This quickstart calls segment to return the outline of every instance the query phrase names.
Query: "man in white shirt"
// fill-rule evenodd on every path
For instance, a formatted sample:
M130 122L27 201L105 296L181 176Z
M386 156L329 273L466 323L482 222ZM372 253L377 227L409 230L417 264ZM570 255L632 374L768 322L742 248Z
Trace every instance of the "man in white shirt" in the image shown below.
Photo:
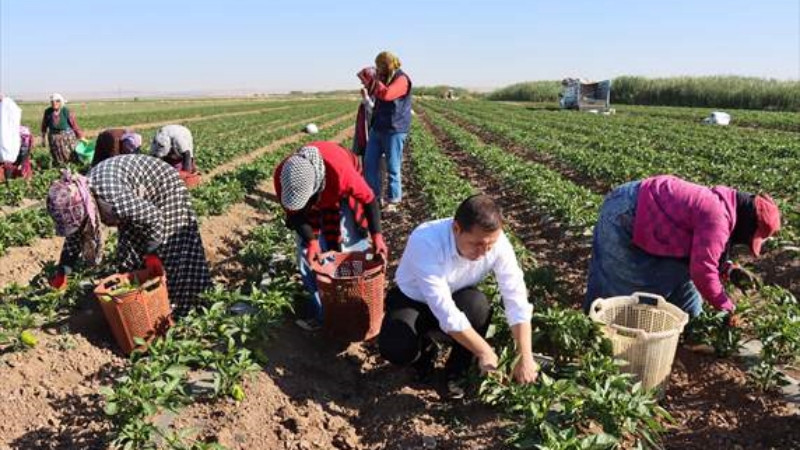
M487 195L475 195L465 200L458 208L454 218L431 221L418 226L411 234L396 273L396 286L387 295L387 310L379 339L380 353L390 362L400 365L413 365L423 376L432 369L435 350L430 334L440 331L450 336L455 342L450 356L445 366L445 372L449 381L460 378L476 358L483 373L497 368L498 357L485 338L491 319L491 306L486 296L475 287L490 273L494 273L499 284L507 320L512 330L519 358L513 370L514 379L522 384L536 381L538 367L531 352L531 323L532 306L528 301L523 273L518 264L511 244L502 229L503 221L499 207Z

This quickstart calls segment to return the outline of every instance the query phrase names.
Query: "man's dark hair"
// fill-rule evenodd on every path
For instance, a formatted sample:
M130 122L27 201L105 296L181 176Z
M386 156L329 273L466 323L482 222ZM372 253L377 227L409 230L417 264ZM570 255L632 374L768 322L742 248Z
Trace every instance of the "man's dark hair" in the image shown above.
M484 232L493 232L503 227L503 221L502 212L499 206L488 195L482 194L476 194L465 199L458 207L455 214L455 219L462 231L471 232L475 227Z

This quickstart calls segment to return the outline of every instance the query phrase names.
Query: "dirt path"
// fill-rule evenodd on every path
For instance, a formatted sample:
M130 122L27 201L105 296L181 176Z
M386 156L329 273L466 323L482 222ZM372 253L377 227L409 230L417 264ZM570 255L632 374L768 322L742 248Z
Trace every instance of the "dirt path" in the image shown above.
M482 192L492 195L502 208L510 227L535 258L541 268L542 281L553 280L548 290L559 300L568 304L581 304L591 249L591 238L586 236L570 236L567 229L556 222L548 219L546 214L536 211L524 196L514 191L514 187L490 175L484 168L481 162L464 152L445 134L429 122L423 114L423 121L441 144L442 151L454 161L461 175Z
M433 441L441 449L478 449L495 448L501 440L497 434L502 428L495 412L476 403L449 403L441 400L441 387L414 384L410 371L391 367L380 359L373 343L342 345L320 335L303 332L290 322L276 330L276 335L264 350L270 362L265 370L246 384L247 398L238 406L224 402L192 405L181 413L174 424L180 428L201 428L200 436L218 440L226 446L236 449L265 448L306 449L314 448L363 449L395 449L422 448ZM384 217L383 225L394 263L402 253L407 235L414 226L426 218L424 199L410 169L411 161L404 168L405 197L400 212ZM243 277L234 257L241 243L233 238L219 249L215 271L230 282ZM267 184L254 191L253 198L274 198L273 185ZM238 236L244 234L238 230L230 234ZM219 227L225 233L226 225Z
M220 165L204 174L205 177L212 178L216 175L230 171L244 164L246 164L256 159L265 153L269 152L287 143L298 140L298 133L291 136L277 140L264 147L251 151L244 155L234 159L227 163ZM352 115L348 113L335 119L331 120L320 125L320 128L326 128L337 125L352 118ZM321 116L317 116L313 118L304 120L304 123L312 122ZM276 128L276 130L285 128L296 124L291 124L283 127ZM302 132L300 136L304 135Z
M9 248L8 253L0 258L0 287L13 283L26 283L35 275L40 272L45 262L57 259L63 245L63 238L55 237L36 240L31 246ZM287 143L301 140L307 134L303 133L297 133L253 151L235 160L236 164L244 164L267 152L275 149ZM350 117L348 115L323 124L322 128L340 123ZM236 167L232 162L225 165L227 171L232 170ZM219 171L215 174L224 173Z

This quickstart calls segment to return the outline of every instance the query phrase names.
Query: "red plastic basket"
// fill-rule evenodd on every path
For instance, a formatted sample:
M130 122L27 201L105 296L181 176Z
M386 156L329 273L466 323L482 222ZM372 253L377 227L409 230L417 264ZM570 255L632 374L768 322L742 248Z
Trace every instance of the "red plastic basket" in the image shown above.
M171 312L166 285L166 277L162 275L153 277L146 269L125 274L114 274L100 281L95 288L94 293L100 304L107 321L117 342L125 354L131 353L137 346L134 341L135 337L149 342L157 336L163 335L172 324ZM131 282L136 281L142 283L133 290L119 294L113 293L125 281Z
M198 172L189 172L181 170L179 171L179 175L186 185L188 189L192 189L200 185L202 181L201 176Z
M386 263L382 257L371 253L359 252L346 253L328 252L321 256L321 261L310 264L316 275L317 286L320 294L323 308L323 329L326 334L339 339L352 342L372 339L379 334L384 313L384 291Z

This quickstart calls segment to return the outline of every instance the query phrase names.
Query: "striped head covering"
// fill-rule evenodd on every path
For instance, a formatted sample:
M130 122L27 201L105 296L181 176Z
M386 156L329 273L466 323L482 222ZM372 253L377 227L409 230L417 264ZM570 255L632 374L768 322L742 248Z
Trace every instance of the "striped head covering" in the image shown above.
M90 261L96 261L101 254L100 250L102 246L97 205L90 191L87 178L79 174L74 174L65 168L60 179L53 182L50 188L47 199L47 208L56 225L56 233L60 236L70 236L80 231L84 257Z
M288 211L295 211L303 209L311 197L324 189L325 179L325 168L323 159L317 147L309 146L304 146L291 156L287 158L281 170L280 181L282 190L281 195L281 203Z

